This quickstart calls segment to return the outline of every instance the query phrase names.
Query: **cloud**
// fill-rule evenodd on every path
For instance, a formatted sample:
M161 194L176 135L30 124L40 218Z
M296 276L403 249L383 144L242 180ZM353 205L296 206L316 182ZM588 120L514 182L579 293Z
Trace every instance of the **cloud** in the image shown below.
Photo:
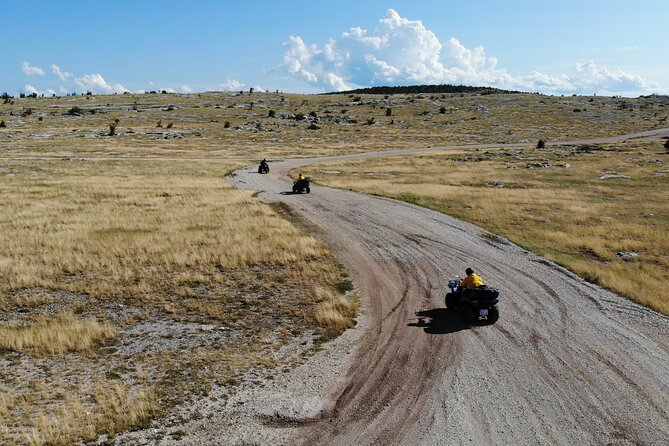
M189 86L184 84L185 85L181 85L180 88L182 93L192 93L193 91Z
M44 70L36 66L32 66L29 62L23 62L21 67L24 74L28 76L37 75L44 76L45 74Z
M220 85L221 90L226 91L238 91L244 88L245 84L233 78L230 78Z
M40 91L36 89L33 85L29 84L26 84L24 87L27 93L31 94L35 94L40 95L41 93Z
M123 93L129 90L120 84L108 84L100 74L87 74L81 77L76 77L74 81L76 85L88 91L100 93Z
M291 36L284 45L284 58L280 68L290 76L327 91L340 91L364 86L383 85L437 84L442 83L492 86L500 88L553 93L647 92L657 87L638 76L618 70L611 70L598 66L592 61L576 64L568 74L549 74L538 72L518 75L509 73L507 69L499 67L498 58L486 54L484 47L468 48L454 36L444 43L419 20L411 20L401 17L394 9L389 9L373 32L359 27L352 28L336 39L331 39L321 47L314 44L307 44L300 36Z
M73 76L72 73L66 72L67 71L62 71L58 65L52 64L50 67L53 73L57 75L61 80L61 81L65 81L69 78Z

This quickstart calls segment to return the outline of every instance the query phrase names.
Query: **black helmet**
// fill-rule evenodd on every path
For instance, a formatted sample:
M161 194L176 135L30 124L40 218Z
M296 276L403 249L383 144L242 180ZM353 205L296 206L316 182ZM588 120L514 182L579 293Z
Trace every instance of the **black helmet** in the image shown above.
M474 270L470 267L466 269L466 273L468 276L474 273Z

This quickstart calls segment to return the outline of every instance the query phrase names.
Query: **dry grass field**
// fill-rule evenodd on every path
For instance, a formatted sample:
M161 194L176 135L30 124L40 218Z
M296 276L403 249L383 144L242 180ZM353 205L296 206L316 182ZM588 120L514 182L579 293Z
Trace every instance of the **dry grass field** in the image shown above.
M663 98L557 97L530 94L480 95L445 94L441 95L300 95L246 92L236 93L114 95L15 99L12 103L0 104L0 119L5 121L7 128L0 128L1 156L118 157L148 156L155 157L279 158L313 156L376 150L474 143L501 143L595 137L636 132L666 126L667 112ZM115 135L109 137L110 125L115 125Z
M300 361L305 352L353 325L356 306L345 272L321 242L305 233L287 209L263 204L249 192L232 189L224 175L261 158L275 159L454 144L532 142L623 134L667 126L667 98L552 97L539 95L303 95L246 93L100 95L8 100L0 108L0 264L0 444L63 445L143 425L192 398L211 398L213 388L233 392L237 381L266 375ZM479 223L557 261L598 282L666 312L667 238L666 178L656 148L626 144L587 151L569 147L552 147L544 151L525 150L452 153L314 168L309 172L317 182L386 194L415 202ZM605 170L633 178L597 180ZM634 251L640 255L624 262L614 255L620 251ZM639 286L638 275L649 278ZM291 354L288 345L301 346Z
M598 146L553 146L542 149L514 149L472 150L416 156L399 156L371 160L314 165L301 170L322 184L401 199L467 220L503 236L568 268L591 281L618 292L665 314L669 314L669 295L666 285L669 281L669 154L659 143L629 142Z
M3 162L0 189L4 207L0 222L0 357L0 444L70 444L78 438L91 439L102 433L111 434L142 423L191 397L205 398L212 385L230 386L248 369L271 374L271 369L292 359L280 357L279 349L287 343L335 336L352 324L356 303L335 289L346 278L325 246L291 222L281 209L274 209L254 198L251 192L235 190L223 177L236 165L228 162L78 161L19 160ZM344 313L332 310L334 301Z

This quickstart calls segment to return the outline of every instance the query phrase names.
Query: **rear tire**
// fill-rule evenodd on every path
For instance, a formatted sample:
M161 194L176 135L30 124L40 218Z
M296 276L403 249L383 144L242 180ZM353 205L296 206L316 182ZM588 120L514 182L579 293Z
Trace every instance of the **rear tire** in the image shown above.
M460 306L460 314L463 321L465 323L469 325L473 324L474 320L474 310L472 306L468 304L465 304Z
M294 186L293 185L292 191L293 193L297 193L298 191L298 189Z
M487 324L491 325L495 323L499 318L499 310L497 306L494 306L489 309L488 313Z
M308 185L305 189L306 193L309 194L310 192L310 188Z

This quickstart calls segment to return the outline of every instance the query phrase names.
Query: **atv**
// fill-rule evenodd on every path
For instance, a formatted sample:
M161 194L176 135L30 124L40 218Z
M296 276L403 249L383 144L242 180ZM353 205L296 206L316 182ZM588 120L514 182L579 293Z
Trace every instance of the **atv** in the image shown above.
M259 167L258 168L258 173L261 174L268 174L270 170L269 165L266 163L260 163Z
M292 191L294 193L310 193L310 177L309 179L308 177L300 180L296 180L293 182Z
M494 324L499 318L499 310L497 305L499 302L499 290L484 285L477 288L469 289L461 287L459 277L449 281L448 286L452 291L445 296L446 306L448 310L452 310L459 311L461 318L466 324L473 325L477 324L490 325Z

